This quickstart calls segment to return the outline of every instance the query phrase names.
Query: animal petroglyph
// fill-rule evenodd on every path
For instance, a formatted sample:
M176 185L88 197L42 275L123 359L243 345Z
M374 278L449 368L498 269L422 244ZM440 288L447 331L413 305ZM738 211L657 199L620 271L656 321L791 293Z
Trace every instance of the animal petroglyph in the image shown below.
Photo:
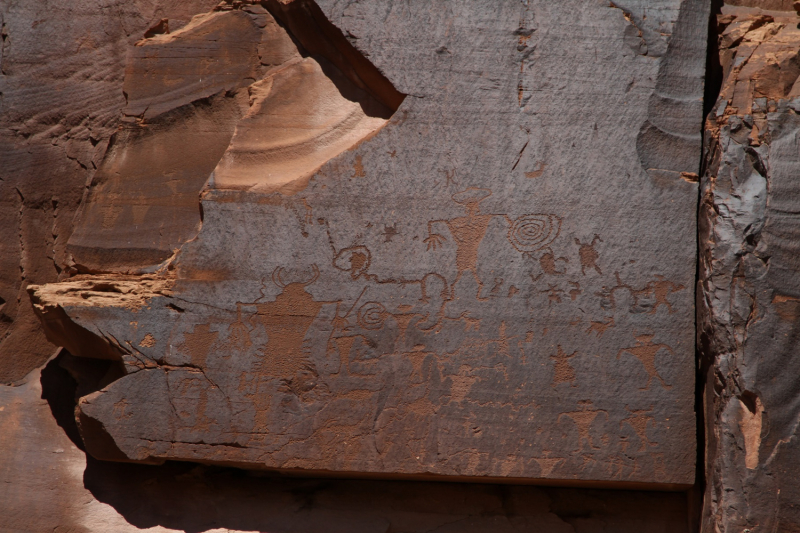
M671 303L668 298L671 294L686 289L683 285L674 283L666 279L661 275L655 275L655 279L651 280L641 289L637 289L632 286L622 282L619 272L615 272L616 285L610 287L604 286L602 290L595 294L609 302L603 305L612 309L616 309L617 300L616 292L620 290L627 290L632 297L631 310L643 309L652 304L649 314L655 314L659 306L663 305L667 307L669 314L673 314L673 308Z
M574 367L569 362L570 359L576 356L577 351L570 354L566 354L560 345L558 345L556 354L549 357L555 361L553 373L552 387L556 387L559 383L570 383L570 385L574 387L576 378Z
M428 250L436 250L446 239L443 235L434 232L433 226L437 223L446 224L456 244L456 259L457 275L452 285L451 291L466 272L471 273L479 287L477 296L480 300L483 284L477 273L478 250L486 234L489 224L494 217L502 217L510 224L508 239L515 248L525 254L544 248L559 235L561 220L558 216L546 214L542 215L534 214L523 215L513 221L507 214L482 214L479 203L492 195L492 191L484 188L471 187L452 196L453 201L464 206L467 215L450 219L430 220L427 225L428 235L424 240Z
M665 344L656 344L652 342L654 334L641 335L636 337L636 345L632 347L624 348L619 351L617 355L617 360L625 353L629 353L639 359L648 375L647 384L639 390L648 390L651 382L655 377L660 381L663 388L669 390L672 386L667 384L659 374L656 368L655 361L656 356L662 349L674 353L671 347Z
M650 314L654 314L660 305L665 305L668 309L669 315L674 312L673 308L667 297L674 292L682 290L685 288L683 285L674 283L666 279L660 275L656 275L656 280L649 282L642 294L647 295L652 293L656 300Z
M597 260L599 259L599 254L595 249L596 242L603 242L598 235L594 235L592 241L588 243L584 243L575 237L575 242L579 247L579 254L582 274L586 276L586 269L590 269L594 268L596 272L602 275L602 271L597 264Z
M606 330L614 326L614 318L610 317L607 321L591 321L589 327L586 331L586 333L595 332L598 337L602 337Z
M544 172L547 163L542 162L538 162L533 170L524 173L526 178L532 179L540 177Z

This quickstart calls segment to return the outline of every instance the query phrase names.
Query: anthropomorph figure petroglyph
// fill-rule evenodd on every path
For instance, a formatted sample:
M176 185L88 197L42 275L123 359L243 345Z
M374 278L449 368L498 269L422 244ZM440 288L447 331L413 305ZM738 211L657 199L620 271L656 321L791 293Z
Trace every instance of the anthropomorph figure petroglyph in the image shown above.
M655 359L658 352L663 349L673 353L672 348L665 344L657 344L652 342L654 334L641 335L636 337L636 345L632 347L624 348L619 351L616 358L619 359L623 353L629 353L639 359L648 375L648 379L646 385L640 390L648 390L651 382L655 377L660 381L664 389L669 389L673 386L667 384L661 376L659 375L655 365Z
M457 276L452 285L453 289L465 272L471 272L479 286L478 295L479 299L483 285L477 273L477 259L479 247L486 233L489 223L495 215L491 214L481 214L479 203L493 193L488 189L472 187L451 196L454 201L465 206L467 212L465 216L449 219L441 219L428 222L428 236L424 241L427 245L427 249L436 249L445 240L445 236L433 232L433 225L438 222L446 224L457 246L456 257Z
M549 356L554 362L552 386L555 387L561 383L568 383L572 386L575 387L576 376L574 367L569 363L569 360L577 355L577 350L570 354L568 354L563 350L561 345L557 345L557 354Z
M581 271L584 276L586 273L586 269L594 268L599 274L603 274L596 262L599 258L599 254L594 248L597 242L603 242L598 235L595 235L591 242L585 243L581 242L579 239L575 238L575 242L579 247L579 254L581 265Z
M603 414L608 418L607 410L595 409L591 400L583 400L578 402L578 410L569 412L564 412L558 415L557 421L560 422L563 417L568 417L574 422L579 434L578 450L582 450L585 442L592 449L600 449L600 447L595 445L590 434L591 427L598 415Z
M496 216L504 218L510 225L508 239L515 248L524 253L530 253L547 246L558 236L560 229L560 218L553 215L541 214L527 214L513 220L506 214L482 214L480 208L480 202L492 195L492 191L484 188L471 187L452 195L453 201L464 206L467 215L450 219L438 219L429 221L427 227L429 236L424 239L428 250L435 250L447 239L442 235L434 232L433 225L437 223L446 224L456 244L456 259L457 275L451 286L452 293L465 272L470 272L478 285L477 298L481 299L483 284L478 275L477 270L478 251L492 219Z

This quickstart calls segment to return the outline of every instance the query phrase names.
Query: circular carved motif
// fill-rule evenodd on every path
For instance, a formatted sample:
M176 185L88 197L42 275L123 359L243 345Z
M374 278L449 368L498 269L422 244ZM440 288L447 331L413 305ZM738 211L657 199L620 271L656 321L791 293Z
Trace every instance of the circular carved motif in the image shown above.
M377 302L367 302L358 310L358 322L363 328L373 330L380 329L383 325L386 319L389 314L383 305Z
M527 214L521 216L514 221L509 230L508 238L514 247L521 252L532 252L548 246L558 235L560 231L561 219L555 215L545 214Z

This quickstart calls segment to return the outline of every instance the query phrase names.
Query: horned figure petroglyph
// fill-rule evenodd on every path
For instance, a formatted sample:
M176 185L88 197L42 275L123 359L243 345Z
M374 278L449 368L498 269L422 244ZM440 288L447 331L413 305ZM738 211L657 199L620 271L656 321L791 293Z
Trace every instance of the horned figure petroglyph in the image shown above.
M513 220L506 214L481 214L480 203L491 195L493 191L483 188L471 187L452 195L453 201L464 206L467 215L450 219L430 220L427 225L428 235L424 240L428 250L436 250L446 240L445 236L434 232L433 226L437 223L446 224L456 244L456 258L457 276L451 286L451 292L455 291L455 286L466 272L470 272L479 287L477 296L480 300L483 284L477 273L478 250L486 234L489 224L494 217L502 217L509 223L508 240L520 252L528 254L546 247L557 237L560 231L561 218L550 214L525 214Z
M261 365L263 373L270 376L290 379L303 367L306 358L303 349L303 342L308 331L324 304L334 302L317 302L305 288L316 281L320 274L317 266L312 264L310 272L292 271L279 267L273 271L272 280L283 291L271 302L254 304L257 312L250 320L260 322L267 332L268 340L262 351L264 358Z

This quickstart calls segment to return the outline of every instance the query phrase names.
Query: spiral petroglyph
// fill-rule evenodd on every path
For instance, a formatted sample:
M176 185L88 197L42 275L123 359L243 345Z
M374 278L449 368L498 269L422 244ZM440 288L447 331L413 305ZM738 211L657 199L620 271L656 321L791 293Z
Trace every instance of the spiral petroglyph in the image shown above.
M377 302L367 302L358 310L358 322L364 329L374 330L382 328L386 318L389 314L383 305Z
M514 221L509 229L508 238L514 247L521 252L527 253L535 251L545 247L554 241L560 232L561 219L555 215L549 214L527 214L521 216Z

